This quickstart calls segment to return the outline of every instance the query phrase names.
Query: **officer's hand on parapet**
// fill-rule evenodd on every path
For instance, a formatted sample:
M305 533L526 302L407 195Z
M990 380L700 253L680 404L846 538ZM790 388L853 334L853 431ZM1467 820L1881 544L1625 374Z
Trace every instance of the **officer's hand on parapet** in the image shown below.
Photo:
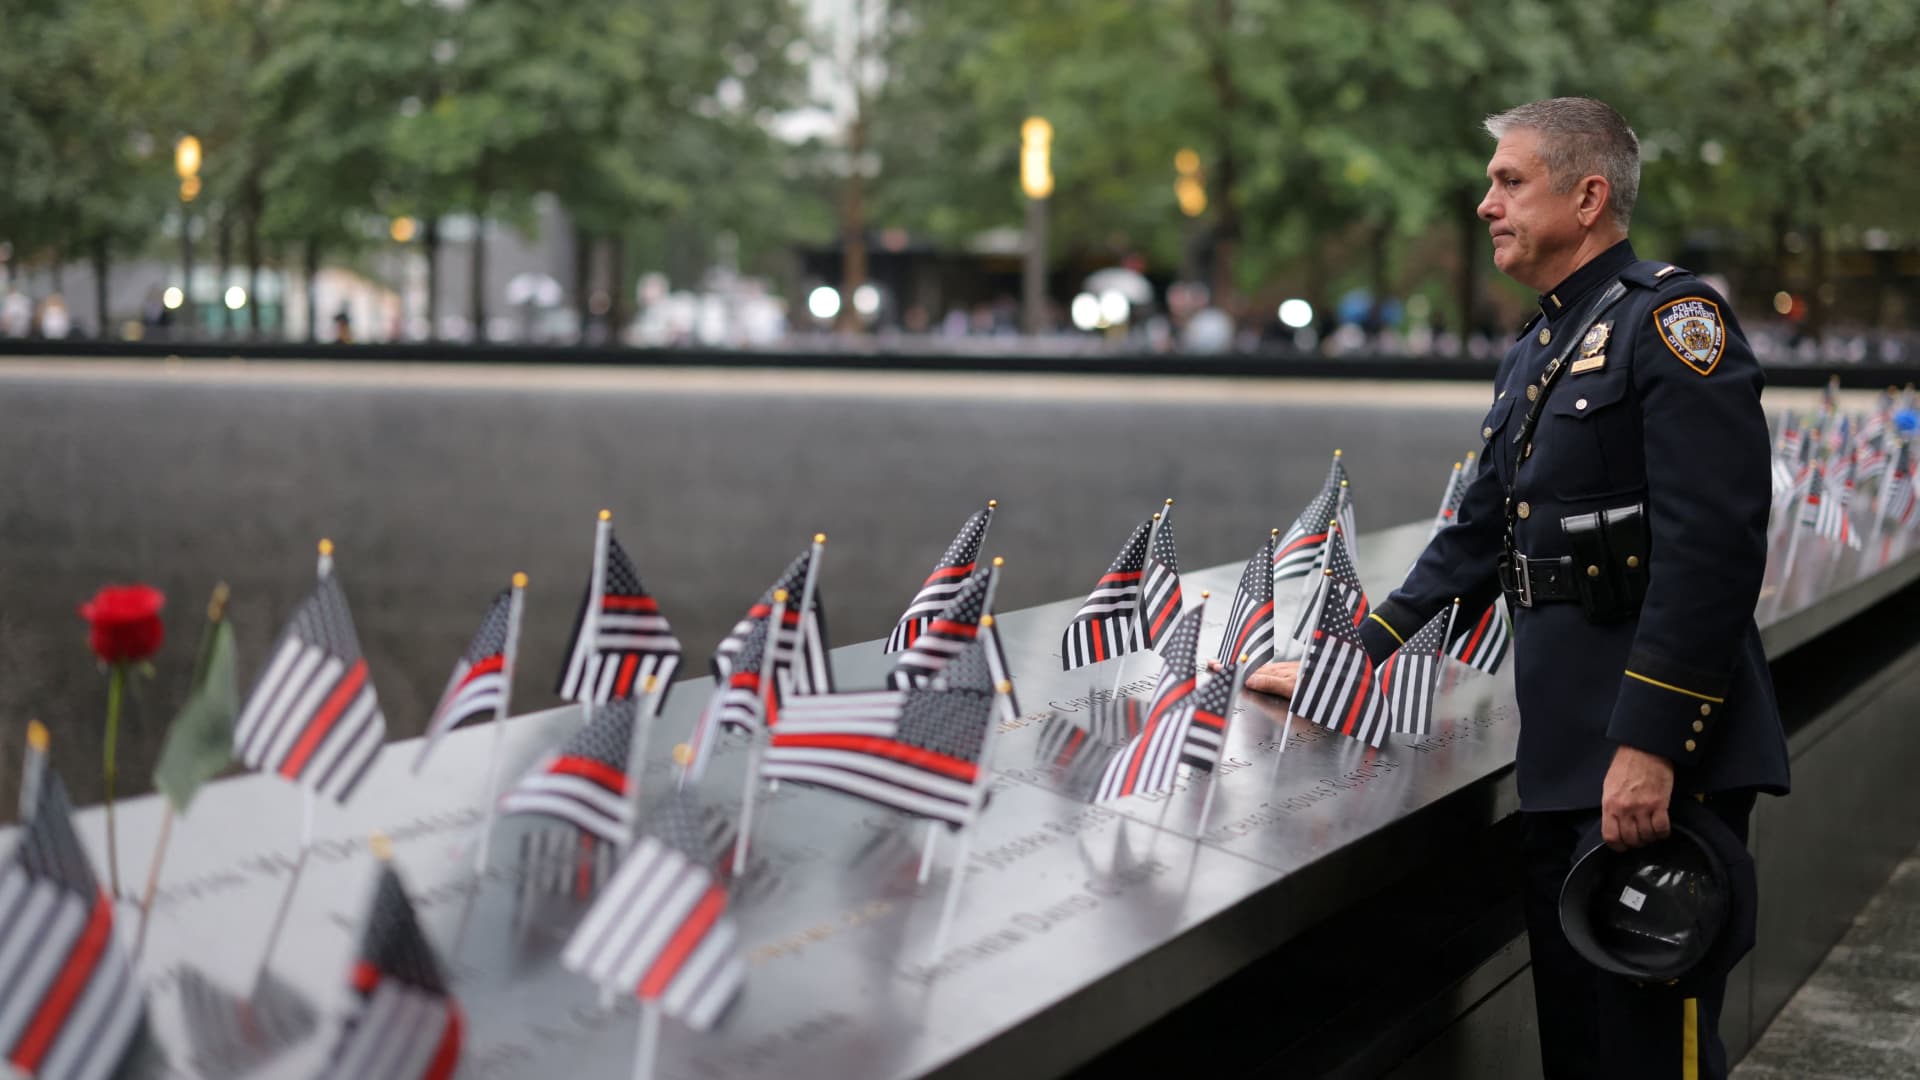
M1618 748L1604 781L1601 806L1602 838L1615 852L1639 847L1670 835L1670 822L1668 812L1674 781L1673 767L1667 759L1631 746L1623 745Z
M1266 663L1249 674L1244 685L1246 689L1290 699L1296 688L1299 661ZM1223 669L1218 661L1208 661L1209 670L1217 673Z

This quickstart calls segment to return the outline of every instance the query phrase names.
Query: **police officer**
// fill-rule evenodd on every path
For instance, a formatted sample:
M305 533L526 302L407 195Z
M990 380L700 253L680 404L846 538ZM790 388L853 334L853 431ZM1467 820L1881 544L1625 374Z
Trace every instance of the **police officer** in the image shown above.
M1641 173L1637 138L1618 112L1595 99L1561 98L1529 103L1486 120L1496 143L1478 216L1488 223L1497 268L1538 293L1538 309L1500 365L1491 407L1478 429L1485 446L1455 523L1437 534L1401 587L1371 614L1362 634L1377 664L1455 597L1476 611L1503 593L1513 619L1515 676L1521 723L1516 773L1523 814L1529 936L1544 1070L1548 1077L1723 1077L1728 1065L1717 1031L1726 972L1703 971L1673 984L1645 984L1602 972L1575 954L1560 929L1556 902L1580 835L1598 813L1606 843L1625 850L1669 835L1672 800L1698 798L1745 842L1755 792L1787 793L1786 746L1754 613L1764 568L1770 491L1768 430L1759 400L1764 378L1726 300L1683 268L1639 259L1626 238ZM1248 679L1252 689L1290 695L1296 666L1278 663Z

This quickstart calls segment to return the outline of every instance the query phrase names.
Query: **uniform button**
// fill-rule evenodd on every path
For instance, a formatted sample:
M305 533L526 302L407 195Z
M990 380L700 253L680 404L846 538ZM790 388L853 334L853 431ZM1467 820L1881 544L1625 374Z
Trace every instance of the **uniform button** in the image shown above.
M1575 406L1576 410L1584 410L1588 404L1588 400L1584 398L1581 398L1576 401Z
M1519 518L1524 519L1529 518L1531 511L1530 506L1527 502L1523 501L1518 504L1516 511Z
M1640 564L1639 556L1629 556L1626 560L1626 565L1630 568L1637 568Z
M1705 723L1697 720L1692 723L1692 730L1696 733L1700 733L1704 731Z
M1697 745L1694 739L1687 739L1683 745L1686 752L1691 753L1697 749Z
M1710 716L1712 712L1712 708L1710 704L1703 703L1699 708L1700 715L1705 716Z
M1587 575L1591 578L1597 578L1600 573L1600 568L1596 565L1589 565L1586 570Z
M1537 338L1539 344L1546 345L1550 343L1551 339L1551 334L1550 329L1543 327L1540 331Z
M1483 428L1483 439L1490 439L1493 433L1493 429L1489 426Z
M1529 401L1537 400L1539 393L1539 389L1537 385L1528 385L1525 392L1526 396Z

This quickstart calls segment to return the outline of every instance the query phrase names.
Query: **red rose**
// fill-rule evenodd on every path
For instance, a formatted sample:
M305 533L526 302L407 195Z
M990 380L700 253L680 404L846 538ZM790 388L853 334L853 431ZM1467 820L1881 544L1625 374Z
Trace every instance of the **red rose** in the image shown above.
M90 624L90 648L101 660L108 663L130 662L143 660L156 653L163 640L163 627L159 614L164 604L164 595L158 590L147 585L105 586L78 611Z

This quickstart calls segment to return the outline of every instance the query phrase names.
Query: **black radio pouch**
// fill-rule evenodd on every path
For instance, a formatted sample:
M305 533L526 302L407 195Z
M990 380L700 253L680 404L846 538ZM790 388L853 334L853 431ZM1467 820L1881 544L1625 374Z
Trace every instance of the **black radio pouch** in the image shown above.
M1561 518L1561 527L1570 547L1572 559L1571 575L1581 604L1590 622L1608 623L1630 618L1639 612L1646 593L1649 538L1643 503Z

